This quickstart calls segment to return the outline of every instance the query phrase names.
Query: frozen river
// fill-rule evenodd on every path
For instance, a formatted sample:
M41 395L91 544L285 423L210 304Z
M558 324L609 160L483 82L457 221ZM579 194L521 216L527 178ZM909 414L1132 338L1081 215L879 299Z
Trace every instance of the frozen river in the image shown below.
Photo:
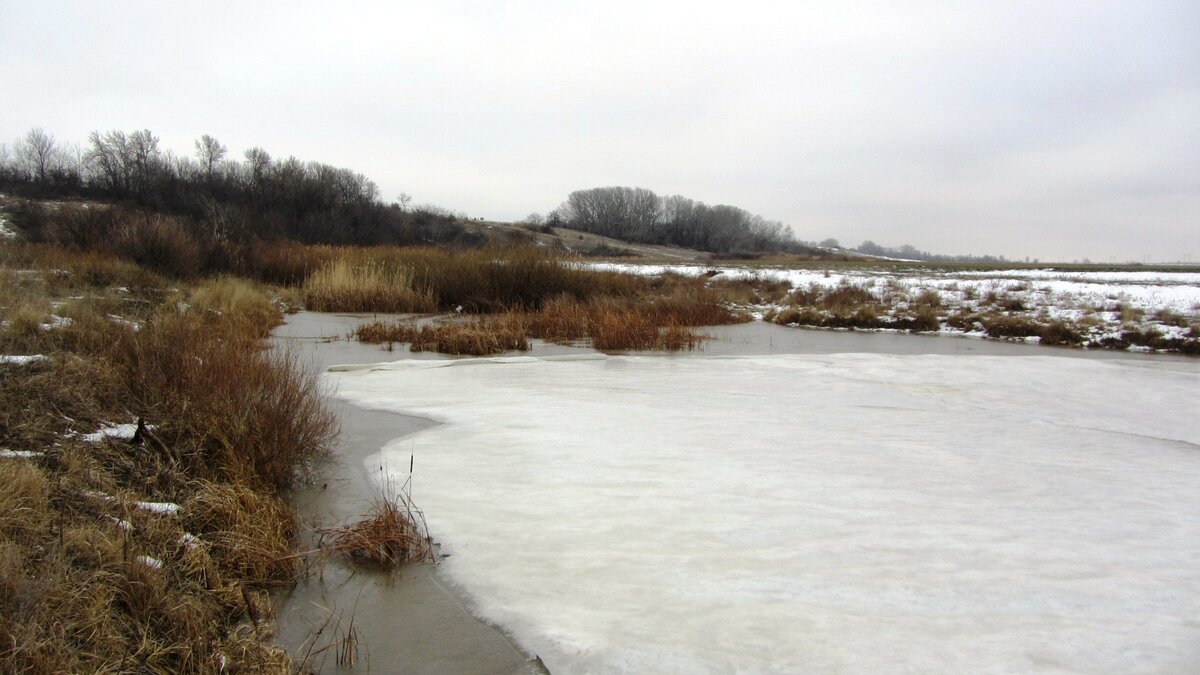
M340 397L356 406L420 416L440 423L390 443L367 463L404 473L415 456L414 496L447 554L438 573L461 590L475 613L505 630L524 649L541 657L552 672L1196 672L1200 664L1200 363L1193 359L1065 358L1048 348L1014 347L1013 355L937 353L758 353L750 355L624 356L544 354L520 358L399 361L341 368L325 375Z

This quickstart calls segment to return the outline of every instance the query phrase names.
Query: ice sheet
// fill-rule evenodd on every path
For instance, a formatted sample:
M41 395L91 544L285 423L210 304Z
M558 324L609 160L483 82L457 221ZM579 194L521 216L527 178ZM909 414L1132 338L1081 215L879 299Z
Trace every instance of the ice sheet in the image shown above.
M1200 667L1200 430L1200 368L1189 362L1099 361L1053 357L906 356L845 354L725 358L616 357L582 361L458 361L453 368L408 361L329 375L343 397L362 406L425 415L445 424L388 445L380 461L400 471L415 453L414 496L449 555L442 572L468 594L477 613L503 627L555 672L1188 672Z

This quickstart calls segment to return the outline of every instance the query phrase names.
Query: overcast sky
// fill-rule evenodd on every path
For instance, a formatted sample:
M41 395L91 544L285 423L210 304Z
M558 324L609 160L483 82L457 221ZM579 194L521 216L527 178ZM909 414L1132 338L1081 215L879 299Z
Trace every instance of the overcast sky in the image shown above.
M191 154L193 140L208 132L239 154L250 146L354 169L375 180L388 200L401 193L472 216L511 221L554 208L574 189L621 184L736 206L791 225L800 239L911 245L936 252L1065 260L1200 260L1200 1L1022 2L396 2L360 3L0 1L0 140L9 142L38 125L61 141L83 143L89 131L150 129L175 152Z

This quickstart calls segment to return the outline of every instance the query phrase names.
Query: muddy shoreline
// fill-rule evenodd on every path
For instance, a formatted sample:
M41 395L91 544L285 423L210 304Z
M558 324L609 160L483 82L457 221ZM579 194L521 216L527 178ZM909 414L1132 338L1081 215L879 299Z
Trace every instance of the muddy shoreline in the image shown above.
M407 566L392 575L331 558L311 558L304 578L294 587L276 596L277 640L299 661L308 656L308 668L317 673L338 671L335 643L354 629L357 666L372 672L513 674L542 672L500 630L479 621L471 614L463 598L439 579L434 564ZM380 495L378 484L366 464L385 444L427 428L436 423L417 417L362 409L331 398L342 428L333 459L322 468L319 483L293 491L290 496L301 517L302 541L312 542L314 528L348 522L365 514ZM374 317L367 315L331 315L304 313L292 316L273 336L274 346L295 352L308 366L323 372L332 364L368 363L406 358L445 358L436 355L382 352L378 347L341 340L354 324Z
M468 600L441 580L434 565L410 566L390 575L331 559L313 560L304 580L277 598L278 641L298 660L309 654L309 665L314 672L331 672L337 668L333 649L322 650L347 633L352 621L357 639L357 662L377 672L440 673L544 673L532 655L525 655L502 631L473 617ZM832 353L855 352L1013 356L1048 355L1089 358L1163 359L1171 356L1075 350L954 337L796 329L756 322L703 329L711 338L697 354L712 356L784 353ZM311 541L313 528L349 522L367 512L380 494L374 472L383 468L367 466L385 444L409 436L437 423L423 418L359 408L332 398L343 428L333 460L323 470L319 483L296 491L291 495L301 515L304 541ZM303 312L292 316L273 335L274 346L295 352L307 365L324 373L331 365L373 363L403 359L445 359L450 357L426 353L411 354L402 345L393 352L343 339L357 323L374 319L375 315L326 314ZM535 343L528 355L541 356L569 353L592 353L590 349ZM414 497L420 507L419 466ZM662 358L688 358L685 353ZM313 635L324 626L322 634L313 641Z

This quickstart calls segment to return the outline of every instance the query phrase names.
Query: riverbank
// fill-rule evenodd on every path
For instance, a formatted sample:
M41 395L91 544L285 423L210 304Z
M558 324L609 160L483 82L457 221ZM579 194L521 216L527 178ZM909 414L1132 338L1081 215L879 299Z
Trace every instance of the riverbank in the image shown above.
M477 673L491 675L534 674L544 672L501 631L480 621L471 613L466 600L440 578L433 564L403 566L393 573L367 568L334 556L313 562L295 587L276 594L277 640L298 663L309 653L308 666L315 673L337 671L334 643L345 638L353 627L357 661L372 672L439 673ZM301 541L314 541L314 528L345 523L363 516L380 497L377 461L382 446L436 424L430 420L388 412L370 411L333 398L330 403L341 421L341 434L332 459L314 484L289 493L301 521ZM397 358L442 359L437 354L398 352L392 353L343 339L356 325L377 315L333 315L305 312L293 315L273 333L273 347L291 352L309 367L323 373L330 365L378 362ZM420 507L420 470L417 466L414 498Z

